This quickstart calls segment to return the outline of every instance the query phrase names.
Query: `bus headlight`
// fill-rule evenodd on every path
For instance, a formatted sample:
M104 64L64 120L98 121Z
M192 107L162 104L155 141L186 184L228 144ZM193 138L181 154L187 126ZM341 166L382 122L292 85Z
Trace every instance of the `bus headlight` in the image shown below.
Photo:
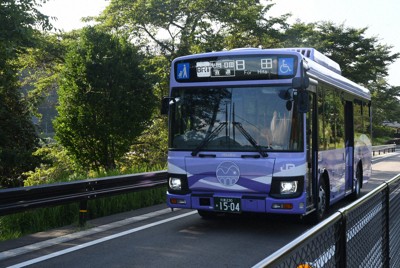
M171 177L169 179L169 185L170 189L177 191L180 191L182 188L182 183L181 178Z
M297 192L298 182L299 181L281 181L280 184L280 194L284 195L287 194L293 194Z
M304 176L289 176L285 177L272 177L272 179L270 191L270 195L272 198L281 199L286 199L297 198L301 196L304 190Z

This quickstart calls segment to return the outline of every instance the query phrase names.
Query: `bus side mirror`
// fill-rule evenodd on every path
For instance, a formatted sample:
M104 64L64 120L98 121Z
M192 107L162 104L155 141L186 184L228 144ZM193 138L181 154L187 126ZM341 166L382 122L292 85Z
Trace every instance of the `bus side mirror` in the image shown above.
M308 76L303 76L305 77L296 77L292 79L292 86L294 89L298 89L300 90L308 88L310 81Z
M298 105L297 105L299 114L300 113L307 113L309 110L309 95L307 90L303 89L302 90L298 90L297 95L297 99Z
M169 109L169 104L171 100L171 98L169 97L164 97L161 102L161 115L168 115Z
M309 110L309 96L307 91L306 88L308 88L310 81L308 76L305 76L301 77L296 77L292 79L292 87L297 90L297 102L298 112L301 113L307 113Z

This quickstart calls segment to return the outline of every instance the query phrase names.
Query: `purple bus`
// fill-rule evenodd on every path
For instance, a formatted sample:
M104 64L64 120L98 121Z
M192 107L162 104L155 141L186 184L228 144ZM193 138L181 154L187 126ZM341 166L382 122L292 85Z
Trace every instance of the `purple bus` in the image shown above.
M312 48L287 48L281 49L238 49L179 57L172 62L170 81L170 93L163 101L163 113L167 113L169 118L168 182L167 203L170 208L196 209L202 217L211 217L219 213L236 213L249 212L305 215L316 221L321 219L329 206L347 196L357 198L363 185L371 175L371 98L368 90L341 76L340 65Z

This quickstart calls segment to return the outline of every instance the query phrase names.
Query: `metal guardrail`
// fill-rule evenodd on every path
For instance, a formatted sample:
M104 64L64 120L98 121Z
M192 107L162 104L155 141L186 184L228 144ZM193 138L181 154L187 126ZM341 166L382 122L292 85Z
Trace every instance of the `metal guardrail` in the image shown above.
M158 187L165 186L167 182L167 171L158 171L152 172L92 179L63 183L59 183L35 186L13 188L0 190L0 216L11 214L39 207L46 207L76 202L80 202L80 212L85 213L87 209L87 201L92 199L132 192ZM80 216L81 220L82 225L85 220L84 214Z
M372 153L374 157L377 152L379 156L381 154L381 152L386 153L391 152L395 152L396 148L396 144L394 143L395 144L384 145L372 146Z
M306 267L310 268L333 267L343 268L350 267L400 267L400 174L399 174L347 207L343 208L290 243L254 266L255 267Z

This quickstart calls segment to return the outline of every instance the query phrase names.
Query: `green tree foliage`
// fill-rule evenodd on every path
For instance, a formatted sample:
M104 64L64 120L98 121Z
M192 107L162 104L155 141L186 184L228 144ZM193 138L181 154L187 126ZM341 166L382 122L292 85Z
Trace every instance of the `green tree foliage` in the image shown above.
M160 166L165 169L167 161L167 157L166 153L168 149L168 142L167 135L159 135L166 130L163 117L157 117L152 120L151 127L145 130L139 138L132 144L131 149L131 153L128 154L122 159L126 166L149 166L151 167Z
M40 1L30 0L4 0L0 2L0 187L18 186L22 184L22 179L21 174L25 171L33 169L36 164L36 159L32 157L32 153L38 144L38 139L35 132L27 102L19 90L20 86L18 78L18 63L17 59L27 48L35 46L39 28L46 30L51 28L48 17L39 12L36 8Z
M64 63L64 59L66 52L66 44L71 37L66 34L60 36L55 34L42 33L38 36L35 47L29 48L19 58L19 63L22 75L21 78L22 86L28 88L27 95L27 99L32 113L41 118L41 115L37 109L49 95L58 89L58 82L60 71Z
M140 66L142 59L135 48L125 39L116 37L91 27L83 29L77 41L70 44L60 82L58 116L55 120L56 138L68 151L81 166L98 170L102 168L107 170L116 168L116 160L129 150L129 147L147 126L150 117L152 113L154 100L153 95L146 79L146 75Z
M234 0L226 1L219 0L211 2L203 0L194 1L190 0L139 0L135 1L123 0L113 0L101 16L97 19L102 22L104 26L109 27L118 32L128 32L134 40L151 52L152 44L156 48L155 52L165 55L172 59L177 56L236 47L260 45L275 36L279 35L279 29L285 24L286 15L279 18L267 18L266 13L273 5L263 5L257 0Z
M27 105L18 92L18 87L9 83L6 87L0 86L0 187L12 187L21 186L23 178L20 176L24 172L33 169L37 162L32 153L38 145L38 139L36 135L34 127L30 119L30 115L27 109Z
M378 37L366 37L366 32L368 28L363 28L359 29L350 27L345 27L343 24L339 25L329 22L310 23L308 24L297 22L285 31L287 37L283 42L283 46L288 47L313 47L334 60L341 66L342 71L342 75L357 83L367 86L371 83L376 82L388 75L388 66L400 57L400 53L392 53L392 46L384 45L380 44Z
M375 83L371 83L370 85L373 104L373 122L375 126L382 125L382 122L387 121L392 122L399 121L400 107L400 100L399 102L400 94L400 86L389 86L383 78Z
M66 150L59 144L53 143L49 143L51 144L44 145L36 151L33 154L41 159L40 166L35 168L35 170L24 173L25 176L27 177L24 182L24 186L30 186L42 184L46 184L58 182L64 182L74 180L75 178L82 179L86 179L86 174L73 160L68 154Z

